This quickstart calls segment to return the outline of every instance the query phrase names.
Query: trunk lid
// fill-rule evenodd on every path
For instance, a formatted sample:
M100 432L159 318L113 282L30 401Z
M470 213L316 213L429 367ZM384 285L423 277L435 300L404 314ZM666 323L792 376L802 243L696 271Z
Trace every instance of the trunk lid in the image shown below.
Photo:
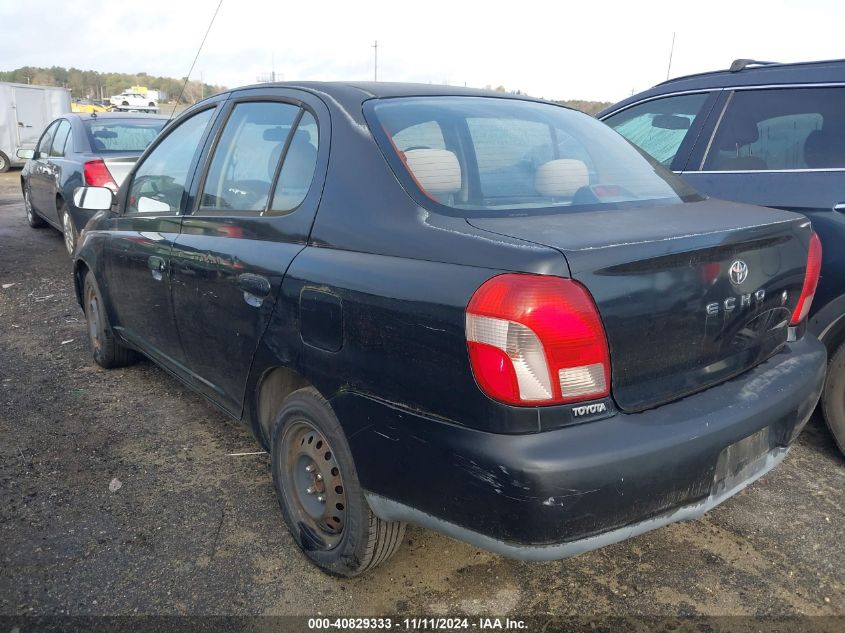
M633 412L650 408L720 383L762 362L787 342L788 321L801 293L811 229L807 218L790 212L712 200L650 207L501 218L470 218L466 221L476 228L553 247L565 255L572 277L586 286L597 304L607 335L611 359L611 392L621 410Z
M93 153L89 154L90 158L86 158L86 160L102 159L118 187L122 184L128 174L136 163L142 152L110 152L99 154Z

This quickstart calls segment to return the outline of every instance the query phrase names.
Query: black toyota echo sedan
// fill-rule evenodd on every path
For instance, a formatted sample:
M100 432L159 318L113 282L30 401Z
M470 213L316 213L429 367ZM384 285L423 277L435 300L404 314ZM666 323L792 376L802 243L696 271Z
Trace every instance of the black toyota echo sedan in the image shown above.
M74 195L80 207L101 210L89 223L76 251L74 275L96 362L107 368L128 364L141 352L250 427L272 456L272 473L284 519L306 556L329 573L350 576L385 561L400 545L408 521L507 555L532 560L563 558L703 513L778 465L815 406L823 384L826 353L804 327L818 278L821 249L806 217L788 212L705 199L598 120L547 102L481 91L426 85L301 83L242 88L200 102L165 129L139 160L116 195L106 188L79 188Z

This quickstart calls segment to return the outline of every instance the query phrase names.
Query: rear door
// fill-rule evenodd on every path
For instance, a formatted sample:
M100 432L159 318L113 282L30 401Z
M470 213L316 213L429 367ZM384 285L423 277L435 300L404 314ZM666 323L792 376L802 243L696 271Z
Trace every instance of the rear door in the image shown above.
M33 88L15 87L14 92L17 138L19 147L30 148L34 147L37 142L42 131L49 120L49 115L45 109L45 90Z
M796 211L809 216L823 243L823 268L813 307L814 313L843 292L839 275L832 273L845 267L845 254L840 245L845 236L845 97L845 86L737 89L728 95L716 129L702 137L683 175L698 191L715 197Z
M65 119L60 119L51 144L48 157L43 162L43 184L44 188L43 193L45 198L44 205L38 208L44 216L60 225L62 220L58 216L56 197L61 188L62 172L66 165L65 152L71 130L71 124Z
M110 321L123 337L166 366L179 370L184 359L172 312L170 253L173 242L179 233L182 213L201 149L215 118L217 108L212 104L181 122L164 134L134 171L123 196L122 212L112 220L104 255L105 292L110 296Z
M313 96L287 90L248 91L226 105L225 122L209 154L191 215L184 216L181 233L172 248L173 298L176 322L195 386L232 413L240 414L246 381L254 353L273 312L284 275L296 255L305 247L319 199L328 158L328 113L323 104Z

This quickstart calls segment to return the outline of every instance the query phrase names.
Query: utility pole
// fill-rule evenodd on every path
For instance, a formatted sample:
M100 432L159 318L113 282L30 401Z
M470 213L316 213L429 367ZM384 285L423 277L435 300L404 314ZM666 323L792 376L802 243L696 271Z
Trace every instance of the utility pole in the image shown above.
M676 33L674 31L673 33L672 42L670 50L669 61L667 71L667 75L666 79L668 80L670 75L673 53Z
M378 43L377 39L372 47L374 50L374 81L378 81L377 75L378 67Z

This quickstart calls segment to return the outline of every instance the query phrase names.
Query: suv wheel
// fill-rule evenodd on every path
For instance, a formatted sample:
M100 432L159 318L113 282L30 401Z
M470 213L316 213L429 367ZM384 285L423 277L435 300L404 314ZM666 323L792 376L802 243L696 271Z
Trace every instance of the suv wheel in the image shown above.
M828 364L828 370L822 397L822 407L825 420L840 450L845 454L845 344L842 344L833 355Z
M285 400L274 424L271 446L272 474L284 520L300 548L313 563L330 574L347 577L357 575L384 562L399 548L404 535L405 523L382 521L373 514L364 497L344 433L328 402L314 388L305 388L294 392Z
M88 271L85 278L83 293L85 315L88 327L89 340L95 362L105 369L114 368L129 365L136 361L137 357L136 353L117 342L109 325L101 295L97 287L93 273Z
M28 223L32 228L43 228L48 224L38 215L33 206L31 198L31 193L29 185L25 185L23 190L25 210Z
M10 170L11 165L9 160L7 156L2 152L0 152L0 173L4 173Z

